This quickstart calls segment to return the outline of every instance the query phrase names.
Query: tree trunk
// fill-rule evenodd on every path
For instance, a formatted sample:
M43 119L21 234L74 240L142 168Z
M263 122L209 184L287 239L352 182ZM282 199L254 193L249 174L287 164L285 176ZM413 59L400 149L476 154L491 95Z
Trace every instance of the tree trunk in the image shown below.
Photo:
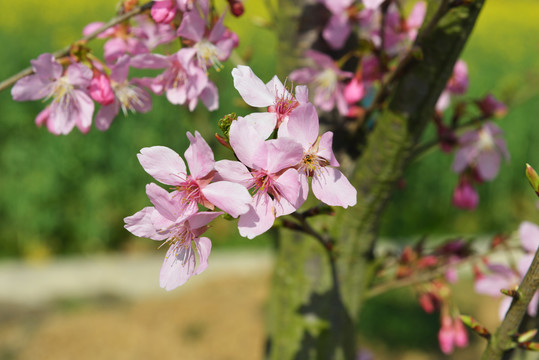
M379 220L396 181L401 178L410 159L410 155L432 115L434 106L448 79L480 12L484 1L477 0L449 9L434 26L421 33L415 44L421 48L421 60L413 58L396 82L386 107L377 116L376 125L359 157L349 152L349 165L344 171L358 191L358 201L355 207L340 211L329 222L326 217L316 218L312 225L317 228L327 227L337 243L330 256L319 242L284 229L279 235L274 275L269 303L267 357L274 360L301 359L355 359L357 350L355 326L367 290L375 275L375 265L372 251L377 236ZM319 5L308 4L307 1L280 0L278 24L279 38L278 53L280 77L296 68L302 52L316 42L316 23L328 15ZM441 2L433 0L428 7L437 7Z

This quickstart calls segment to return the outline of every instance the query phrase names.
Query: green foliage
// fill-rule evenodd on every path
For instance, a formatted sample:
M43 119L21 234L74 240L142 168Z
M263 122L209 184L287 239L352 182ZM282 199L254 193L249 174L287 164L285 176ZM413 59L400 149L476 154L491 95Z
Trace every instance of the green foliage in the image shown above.
M194 113L170 104L164 98L154 97L154 110L148 114L119 115L108 132L101 133L94 128L87 136L75 130L70 135L57 137L34 125L34 118L45 106L39 102L13 102L8 90L0 94L0 256L37 256L43 253L81 253L119 249L133 243L152 248L157 244L147 240L137 240L123 229L123 218L150 204L144 192L144 185L153 180L139 165L135 154L144 146L166 145L183 154L187 146L185 132L198 130L217 150L216 158L229 157L230 153L216 142L213 135L218 132L217 121L225 114L233 112L243 115L250 112L233 88L230 74L233 64L227 63L221 72L210 71L220 90L220 109L211 114L200 105ZM502 0L490 0L464 54L470 70L470 96L479 97L490 91L503 100L513 100L516 104L499 124L506 132L512 159L510 164L503 164L498 179L480 188L481 204L474 214L453 209L449 202L457 177L448 171L453 158L436 150L411 166L406 176L407 187L396 192L382 226L385 236L404 236L420 233L485 232L513 229L520 219L539 221L522 169L526 162L538 167L539 136L535 129L535 114L539 113L539 103L536 91L539 78L538 43L529 34L537 33L538 26L533 16L539 9L534 1L522 0L511 2L512 11ZM115 9L115 2L104 0L89 2L36 1L9 2L0 0L6 11L0 12L0 41L2 45L0 75L3 79L28 66L30 60L44 52L57 50L78 38L84 25L93 21L107 21ZM229 19L229 24L240 34L241 44L237 54L249 58L249 63L263 80L268 81L275 72L275 38L270 30L256 26L250 20L252 15L267 18L262 2L250 0L245 3L246 13L241 19ZM219 220L210 234L216 246L266 246L269 240L257 239L252 242L240 238L233 222ZM98 39L93 46L98 54L103 41Z

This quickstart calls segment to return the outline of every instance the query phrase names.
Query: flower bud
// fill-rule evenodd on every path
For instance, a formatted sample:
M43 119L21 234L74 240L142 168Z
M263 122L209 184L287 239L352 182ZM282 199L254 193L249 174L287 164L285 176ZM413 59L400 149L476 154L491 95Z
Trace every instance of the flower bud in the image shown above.
M500 117L504 116L507 112L507 106L503 103L497 100L492 94L488 94L481 100L476 102L476 106L477 105L481 111L484 117L490 117L494 116L496 117Z
M228 0L229 6L232 14L237 17L241 16L244 12L244 7L242 2L238 0Z
M90 83L89 90L90 95L92 99L102 105L107 105L111 104L114 100L115 96L111 86L109 78L104 74L100 72L96 72Z
M539 197L539 177L535 170L528 164L526 164L526 177L528 178L529 182L533 189Z
M458 185L455 189L453 196L452 202L455 207L468 210L473 210L477 207L479 200L479 195L473 187L467 180L461 179Z
M155 1L151 9L151 16L156 23L162 23L166 24L171 22L175 16L177 11L176 4L169 0L165 0L161 1Z
M345 99L348 104L353 104L357 102L363 98L365 94L365 87L362 81L355 76L345 87L343 93Z

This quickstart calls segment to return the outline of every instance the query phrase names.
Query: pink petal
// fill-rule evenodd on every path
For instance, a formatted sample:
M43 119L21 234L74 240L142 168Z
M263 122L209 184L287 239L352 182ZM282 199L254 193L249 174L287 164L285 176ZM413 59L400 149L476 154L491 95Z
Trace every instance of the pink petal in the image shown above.
M235 182L241 184L245 186L252 180L252 176L249 170L241 162L235 161L225 160L221 160L215 163L215 169L221 177L225 180Z
M156 69L165 68L169 66L169 62L168 57L160 54L156 54L150 53L152 54L140 54L135 56L131 58L130 65L135 68L145 68Z
M385 1L383 0L364 0L362 1L366 9L376 9Z
M539 292L537 291L536 291L531 300L528 306L528 313L531 317L535 317L537 314L537 309L539 302Z
M192 176L196 179L204 178L214 167L214 155L210 147L202 137L198 131L195 131L195 137L189 132L187 132L187 136L190 142L190 145L185 152L184 155L186 159Z
M261 138L266 139L272 134L276 126L277 121L277 117L276 113L270 112L265 112L263 113L252 113L244 117L256 130L259 134Z
M250 123L247 119L239 117L238 120L232 122L229 133L229 137L230 143L237 157L242 163L251 168L255 167L253 160L255 153L264 143L264 134L260 134Z
M536 252L539 245L539 228L536 224L526 221L525 221L520 224L518 231L522 247L524 248L526 252L532 253Z
M25 77L24 77L17 81L11 90L11 94L14 100L19 101L26 101L37 100L45 97L50 94L49 86L48 88L49 83L44 83L40 76L34 75L30 75Z
M308 95L308 87L304 85L300 85L295 87L295 96L297 101L301 104L305 104L309 102Z
M81 132L86 133L90 130L95 105L92 99L84 92L80 90L73 90L73 97L77 104L78 110L76 115L74 114L75 120L76 118L76 123Z
M156 211L154 207L145 207L145 208L131 216L124 218L125 225L124 227L133 234L139 237L149 238L155 240L162 240L167 237L157 233L155 228L151 220L152 213Z
M178 199L174 199L172 194L168 193L166 190L153 183L151 183L146 186L146 193L148 197L154 206L157 211L163 216L172 221L176 220L182 215L179 210L178 203L177 205Z
M186 178L186 167L184 161L176 152L169 148L162 146L153 146L155 147L144 148L140 150L140 154L137 154L138 159L145 171L161 183L169 185L177 185L180 181L184 181Z
M56 80L62 76L63 71L63 67L56 60L53 55L46 53L41 55L36 59L30 61L35 74L41 78L43 82L47 83Z
M335 50L341 49L344 45L350 34L351 30L351 26L348 17L344 12L339 14L334 14L330 19L323 31L322 34L323 37L331 48Z
M273 200L265 193L258 192L253 198L253 203L248 212L240 216L238 224L240 235L251 239L263 233L271 228L275 220L275 216L273 210Z
M297 165L303 157L304 153L302 146L292 138L280 138L275 140L268 140L260 149L257 153L254 158L257 165L259 164L261 167L271 173L276 173L283 169Z
M214 25L209 35L208 36L208 40L213 43L215 44L216 42L222 38L225 33L226 29L224 25L223 24L225 13L223 13L219 19Z
M182 21L177 31L177 35L194 41L199 42L203 38L205 27L205 23L197 10L193 10L185 13Z
M218 181L210 184L203 188L202 191L203 195L213 204L235 218L240 215L244 214L249 210L249 206L252 202L252 198L247 189L240 184L227 181Z
M67 77L70 84L74 86L77 86L85 90L90 84L93 75L91 70L86 66L79 63L74 63L69 66L66 71Z
M167 252L159 276L160 286L168 291L172 290L182 285L193 275L194 275L196 262L194 251L191 250L191 252L187 257L185 264L183 262L182 254L176 254L174 250L176 247L171 246Z
M102 106L98 112L95 118L95 124L98 130L104 131L109 128L113 120L119 112L120 106L119 102L117 100L110 105Z
M249 66L238 65L235 69L232 70L232 75L234 79L234 86L238 91L245 102L251 106L258 107L266 107L274 104L275 98L273 94L269 92L265 85L254 73Z
M213 211L208 211L204 212L198 212L188 217L186 221L188 222L190 228L193 232L201 234L199 229L201 229L203 233L206 229L206 225L212 221L219 216L223 214L223 212Z
M199 257L199 263L195 272L194 271L194 275L197 275L203 272L208 266L208 258L211 251L212 245L210 239L206 237L195 239L195 243L196 247Z
M422 1L418 1L414 6L407 20L407 25L410 29L411 28L419 29L421 26L425 17L426 11L426 6L427 8L426 2ZM379 1L381 0L376 0Z
M330 206L341 206L345 208L356 205L357 199L357 191L350 183L346 177L337 169L329 167L325 167L315 172L312 181L312 189L316 198Z
M217 109L219 105L219 101L218 92L217 88L214 83L210 82L208 82L207 86L204 88L200 94L200 99L203 103L206 108L210 111L213 111Z
M288 169L277 179L275 180L275 184L281 195L289 202L294 205L297 203L299 196L301 192L301 184L299 180L299 175L296 169Z
M319 144L317 155L329 161L329 165L337 167L339 164L335 157L332 149L333 133L329 131L323 134L320 139Z
M287 123L282 125L279 129L278 137L289 137L293 138L302 145L304 150L307 151L314 144L318 137L319 129L319 119L316 110L312 104L308 103L298 107L289 115L289 119Z
M498 173L501 161L500 156L494 149L490 150L480 151L477 161L477 169L481 179L486 180L491 180L495 178Z

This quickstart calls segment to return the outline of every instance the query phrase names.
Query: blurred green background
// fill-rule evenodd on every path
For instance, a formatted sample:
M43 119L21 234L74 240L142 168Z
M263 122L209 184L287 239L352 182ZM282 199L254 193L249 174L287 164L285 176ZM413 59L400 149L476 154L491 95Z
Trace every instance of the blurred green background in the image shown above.
M131 251L155 248L156 243L131 236L123 227L123 219L149 204L143 187L153 179L143 171L135 156L142 146L167 145L182 155L187 146L185 132L199 130L212 145L217 120L223 115L234 111L244 115L249 112L233 87L230 73L232 66L229 61L220 73L209 70L220 91L220 109L210 114L201 105L193 113L169 103L162 97L154 97L153 112L117 117L108 132L100 132L94 128L86 136L75 130L67 136L56 136L34 125L34 118L45 105L40 102L14 102L8 90L0 94L0 257L40 258L55 254L90 253L120 250ZM478 98L490 92L512 104L507 115L498 123L506 132L511 161L503 164L497 179L480 187L481 206L474 212L458 211L449 204L457 178L450 170L453 155L447 155L435 150L412 165L406 175L406 187L397 191L383 220L382 235L399 239L418 234L461 234L512 231L522 219L539 222L535 201L524 176L524 163L539 167L539 133L536 129L539 110L539 51L538 24L539 2L531 0L520 0L509 3L500 0L489 0L462 58L467 61L470 74L469 98ZM95 21L106 21L115 11L116 1L101 0L77 2L27 0L20 2L0 1L0 44L2 44L0 78L4 79L29 65L29 61L42 53L56 50L79 38L85 24ZM250 57L249 64L265 82L275 73L275 36L268 30L253 23L252 18L267 19L262 1L246 1L246 14L240 19L228 19L229 26L240 36L239 56ZM221 219L216 222L210 235L216 247L233 246L268 246L268 237L249 241L240 237L234 226ZM97 50L104 42L98 39L93 46ZM219 151L215 158L223 158L227 153Z

